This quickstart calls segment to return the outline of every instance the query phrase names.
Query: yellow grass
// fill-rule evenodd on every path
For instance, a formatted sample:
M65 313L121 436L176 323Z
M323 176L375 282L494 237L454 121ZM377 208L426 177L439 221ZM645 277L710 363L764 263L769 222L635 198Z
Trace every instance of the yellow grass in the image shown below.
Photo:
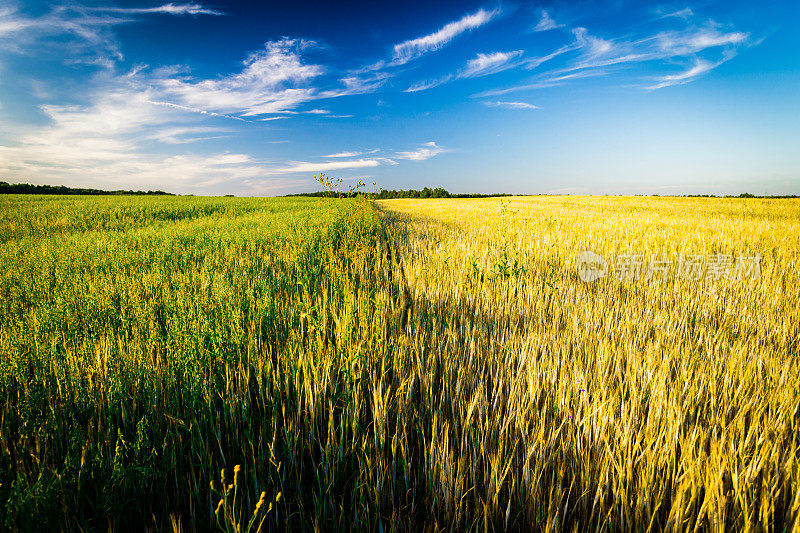
M546 529L665 529L750 530L757 524L771 531L796 527L800 498L800 364L797 359L800 330L800 286L797 261L800 242L800 201L586 197L534 197L530 198L454 200L392 200L379 203L397 245L408 291L407 318L399 333L400 354L413 359L423 393L418 403L435 421L429 428L427 465L445 515L458 516L464 497L475 501L469 513L486 513L489 522L502 523L507 516L517 517L516 526ZM681 279L674 270L646 280L603 278L588 285L578 278L574 260L583 249L600 253L612 263L621 254L652 253L678 260L679 253L761 255L761 279Z

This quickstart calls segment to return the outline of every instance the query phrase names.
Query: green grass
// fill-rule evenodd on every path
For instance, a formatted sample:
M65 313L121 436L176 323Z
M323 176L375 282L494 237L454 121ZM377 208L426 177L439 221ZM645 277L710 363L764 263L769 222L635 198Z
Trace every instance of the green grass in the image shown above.
M279 523L301 526L309 524L304 507L323 497L304 487L318 486L314 464L322 459L318 447L297 445L327 423L327 405L346 403L346 364L328 338L313 329L341 308L340 322L351 309L342 308L360 289L347 272L352 262L373 253L374 216L369 206L352 200L289 199L8 197L2 200L0 230L5 242L0 250L0 436L0 498L4 527L22 530L56 527L102 528L151 523L164 526L174 514L186 524L204 528L212 523L219 498L209 487L222 469L244 464L249 488L274 494L282 490L297 497L285 499ZM269 470L272 451L288 456L281 463L294 474ZM323 364L330 366L323 392L311 375ZM347 323L332 331L346 338Z

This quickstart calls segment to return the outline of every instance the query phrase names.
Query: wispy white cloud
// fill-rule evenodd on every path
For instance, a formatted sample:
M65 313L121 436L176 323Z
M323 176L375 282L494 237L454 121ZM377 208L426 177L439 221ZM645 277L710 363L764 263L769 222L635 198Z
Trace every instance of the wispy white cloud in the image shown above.
M180 110L151 104L148 91L118 84L94 94L90 105L45 105L40 108L50 121L48 125L15 136L17 140L13 143L0 146L0 174L50 183L79 182L89 185L116 188L159 188L185 192L263 174L264 167L249 155L233 153L164 153L158 147L163 143L174 145L199 141L186 136L223 130L209 126L186 125L186 113Z
M471 96L474 98L492 97L504 95L515 92L556 87L572 80L586 78L603 76L607 73L601 69L572 72L567 74L555 75L549 73L539 77L530 82L503 88L484 91Z
M108 14L90 14L78 6L73 8L61 6L34 17L13 7L0 8L0 52L20 54L41 54L52 51L70 51L70 61L74 64L84 63L105 66L123 57L111 32L112 27L129 21L124 18ZM64 37L56 44L43 38L54 36ZM37 48L31 45L37 43Z
M668 75L661 77L656 84L648 87L649 90L654 90L676 85L687 83L712 70L727 60L725 59L714 63L701 59L696 59L694 64L689 68L682 72L676 74Z
M652 90L690 82L735 56L739 48L756 44L749 33L733 30L726 30L712 20L697 26L687 21L685 29L662 31L634 39L611 39L592 35L586 28L580 27L572 29L574 40L546 56L522 60L522 65L531 70L548 61L571 52L576 53L564 66L538 75L521 84L478 93L475 97L497 96L512 92L545 88L560 85L572 79L605 76L611 73L618 73L635 65L643 63L683 64L687 67L682 73L660 76L655 84L651 79L641 87ZM689 20L695 14L689 9L663 15Z
M196 78L185 70L167 65L146 73L154 89L152 102L214 116L242 117L286 113L309 101L373 92L380 88L390 76L380 71L367 75L349 75L337 80L326 79L324 85L318 87L317 78L330 71L327 67L305 60L306 51L317 46L315 42L303 39L284 38L265 43L264 49L250 53L244 60L240 71L209 78ZM98 67L112 73L123 57L112 30L115 26L162 14L189 16L222 14L197 2L185 3L167 3L149 7L85 6L78 4L67 4L55 7L41 15L31 15L12 7L0 7L0 52L33 53L54 58L63 57L64 64ZM58 41L57 48L50 36L67 36L65 42ZM329 114L330 118L347 118L346 114ZM147 66L137 66L138 70L147 71ZM47 47L53 47L52 53L46 53Z
M468 61L464 67L458 72L454 74L447 74L438 78L416 82L407 88L404 92L417 92L427 90L447 83L456 79L471 78L493 74L516 67L521 63L518 60L524 51L521 50L508 52L482 53L478 53L476 57Z
M532 31L537 32L541 32L563 27L564 25L557 24L550 16L548 10L542 10L539 21Z
M112 26L136 21L137 17L125 16L130 15L164 14L177 15L223 15L220 11L206 8L199 4L178 4L170 3L148 8L131 8L107 6L86 6L74 3L53 6L51 10L40 15L28 15L12 7L0 8L0 36L25 30L34 34L28 37L36 37L49 34L70 34L87 41L102 40L110 36L101 32Z
M586 28L578 27L573 30L573 33L578 46L584 49L586 56L592 58L608 54L615 49L615 44L611 41L591 35Z
M563 70L571 70L602 67L619 64L673 59L682 57L695 58L699 54L710 49L719 48L725 53L747 43L750 37L748 33L735 31L722 33L712 22L702 27L690 27L684 30L662 32L636 40L626 41L609 41L590 36L583 27L576 30L576 39L584 50L582 57L573 65Z
M216 79L201 79L169 77L157 81L166 96L175 100L181 105L221 113L249 116L277 113L294 108L315 98L316 90L307 83L324 72L323 66L304 63L300 55L303 50L315 44L309 41L286 38L266 43L264 50L251 53L243 63L243 68L241 72Z
M346 151L342 152L326 155L322 157L329 158L338 158L357 157L363 154L361 153L363 152Z
M535 105L524 102L510 101L486 101L482 103L489 107L498 107L512 109L525 109L530 110L541 109L540 107Z
M466 65L458 75L459 78L466 78L482 76L492 74L506 70L515 66L514 60L518 58L523 54L523 49L509 52L498 52L486 54L482 53L477 54L477 57L468 61Z
M462 33L481 27L490 21L501 12L497 9L490 11L481 9L474 13L467 15L456 21L448 23L436 32L397 44L393 47L393 64L403 64L424 54L439 49L443 47Z
M714 23L708 23L702 27L690 27L684 30L663 32L635 41L623 41L615 42L601 51L591 50L584 54L583 58L574 65L560 70L559 73L581 70L600 69L611 66L622 66L638 63L660 61L676 62L681 61L690 65L683 74L664 76L657 84L645 86L649 89L657 89L686 83L715 68L736 55L736 48L749 44L750 37L748 33L735 31L725 32L719 30ZM715 60L703 56L715 50L719 51L717 56L722 58Z
M576 44L567 44L569 45L564 45L547 55L538 57L528 58L524 61L525 68L531 70L536 68L543 64L556 58L562 55L578 49L581 47Z
M148 103L159 106L162 106L205 115L224 118L241 121L247 121L237 116L218 113L200 108L182 105L169 102L154 100L148 100ZM262 119L263 120L273 120L279 118L288 118L282 116L280 117L274 117Z
M661 18L678 18L682 19L687 20L693 17L694 13L692 9L688 7L682 9L673 11L656 10L656 14Z
M369 154L373 154L379 151L379 149L374 149L366 151L345 151L327 155L322 157L329 158L340 158L357 157Z
M266 173L271 174L300 173L314 173L356 168L375 167L380 166L380 161L373 159L356 159L358 160L337 161L319 162L321 163L309 162L293 162L287 166L274 168L267 170Z
M87 8L93 11L117 13L120 14L159 14L182 15L222 15L223 13L217 10L206 8L199 4L190 3L188 4L180 4L168 3L163 5L147 8L131 8L109 7L103 7Z
M709 48L737 46L746 42L749 37L748 33L735 31L729 32L722 32L710 25L705 27L688 29L683 31L677 31L661 32L654 37L655 48L668 56L674 56L694 54L701 52Z
M119 83L93 95L91 105L41 106L50 121L48 125L18 136L18 140L12 144L0 145L0 176L21 176L39 183L64 183L109 188L155 188L178 192L203 192L219 187L246 188L253 191L269 192L308 184L306 180L286 180L280 176L339 171L399 164L394 159L385 157L359 157L379 150L339 152L324 157L337 160L316 162L294 161L282 164L260 161L245 153L226 152L176 153L173 148L164 154L163 145L176 147L209 139L207 134L226 133L226 128L191 124L194 114L175 107L160 106L152 104L150 91L135 84ZM412 152L398 152L392 158L421 161L443 152L433 141Z
M416 82L403 91L411 93L427 90L444 84L453 79L453 75L448 74L442 77L436 79L426 80Z
M319 92L317 98L336 98L344 96L372 93L380 89L391 77L390 73L382 72L374 72L367 74L367 70L362 69L340 79L341 87L327 89Z
M380 150L352 151L330 154L327 161L291 161L287 163L262 161L244 152L209 150L207 143L201 150L194 150L192 145L238 132L229 126L219 126L208 121L236 117L163 101L164 88L153 82L149 70L138 68L127 73L99 78L95 90L85 96L88 104L44 105L39 108L49 121L46 126L23 129L13 135L14 143L0 144L0 175L11 177L18 176L39 183L61 183L108 188L166 189L175 192L208 192L226 187L264 193L310 184L306 180L282 178L287 176L356 169L399 164L395 159L422 160L432 157L443 150L434 143L426 143L414 152L400 152L389 157L369 157ZM156 75L157 79L174 71L167 69ZM321 116L339 116L326 113L314 112Z
M91 7L75 3L66 3L56 6L41 14L31 15L14 7L0 7L0 51L22 54L44 54L48 48L62 52L68 49L71 53L67 63L97 66L109 69L123 57L112 31L115 26L135 22L149 15L167 14L172 15L221 15L218 11L205 8L199 4L178 4L170 3L148 8L124 8L108 6ZM42 38L65 35L65 40L51 41ZM37 43L37 48L30 45Z
M31 20L20 16L16 11L10 8L2 8L0 11L0 38L18 33L31 27L33 23Z
M182 127L176 127L160 129L147 136L147 138L161 143L172 144L186 144L225 137L222 135L209 135L207 134L226 132L231 131L223 128L200 126L194 126L188 127L184 126Z
M426 142L416 150L412 151L397 152L394 157L398 159L403 159L417 161L421 161L426 160L446 151L445 149L439 146L434 142Z

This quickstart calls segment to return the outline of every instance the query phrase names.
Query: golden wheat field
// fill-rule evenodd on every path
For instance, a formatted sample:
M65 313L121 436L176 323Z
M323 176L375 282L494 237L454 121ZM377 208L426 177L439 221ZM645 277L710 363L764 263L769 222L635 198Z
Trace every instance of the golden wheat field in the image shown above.
M394 200L380 203L407 285L403 321L397 329L399 351L414 361L430 423L428 472L440 495L436 505L449 517L465 513L464 498L474 499L468 513L505 526L509 517L519 517L514 527L559 530L794 530L800 509L800 362L800 286L797 273L800 244L800 203L795 201L590 197L535 197L485 200ZM617 273L587 284L578 277L574 259L584 249L610 258L640 254L661 261L663 270L634 272L621 261ZM680 254L716 258L760 255L760 278L737 273L735 264L686 276L678 273Z
M443 531L797 531L800 527L800 287L800 200L544 196L426 200L66 197L8 198L0 216L0 502L5 530ZM607 259L605 276L583 282L576 262L585 250Z

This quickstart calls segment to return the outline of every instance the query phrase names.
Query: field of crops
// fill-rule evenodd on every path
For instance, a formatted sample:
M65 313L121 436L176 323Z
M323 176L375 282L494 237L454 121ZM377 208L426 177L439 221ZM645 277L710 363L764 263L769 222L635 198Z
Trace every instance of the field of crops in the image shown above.
M297 530L626 530L793 531L800 521L800 202L793 200L687 198L553 197L406 200L149 197L7 197L0 206L0 529ZM586 249L601 255L610 263L606 276L587 284L577 275L576 256Z

